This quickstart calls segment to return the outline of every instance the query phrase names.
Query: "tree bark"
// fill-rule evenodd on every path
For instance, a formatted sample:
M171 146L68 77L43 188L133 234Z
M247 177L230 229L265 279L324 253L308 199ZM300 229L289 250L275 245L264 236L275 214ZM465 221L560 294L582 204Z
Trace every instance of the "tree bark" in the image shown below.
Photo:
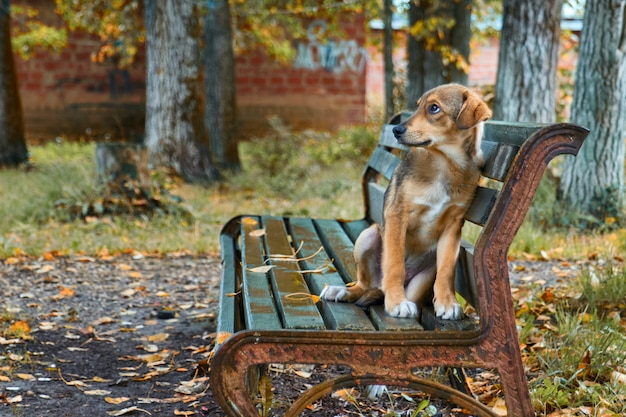
M393 96L393 76L394 72L393 57L393 36L392 19L393 15L392 0L384 0L384 10L383 14L384 18L384 44L383 48L384 60L384 74L385 96L385 120L389 120L395 112Z
M15 167L20 164L28 161L28 153L25 139L22 110L18 87L14 58L11 46L9 4L9 0L0 0L0 167Z
M590 128L590 133L576 158L568 158L564 161L563 172L557 195L566 205L594 219L587 226L600 226L610 218L618 218L623 215L624 195L624 171L626 115L626 0L604 0L600 1L587 1L585 11L575 82L575 87L571 111L572 122Z
M448 50L463 57L465 62L469 62L470 49L469 44L471 33L470 25L471 13L471 0L426 0L418 2L410 2L409 15L409 24L411 29L419 22L432 18L453 19L454 25L449 29L440 30L442 36L435 48L429 46L427 40L419 36L409 36L407 47L408 60L407 77L407 103L409 108L415 109L417 99L426 91L439 85L452 82L468 85L468 76L466 71L455 62L448 62L443 51Z
M556 119L555 106L557 83L557 72L561 13L563 0L530 0L526 1L504 0L503 7L503 21L501 34L494 106L494 119L513 121L540 122L552 122Z
M208 0L209 8L204 20L204 33L205 49L204 68L206 105L205 110L205 122L208 129L213 157L220 168L236 171L240 170L240 161L238 151L238 137L236 119L236 108L235 65L233 46L233 37L231 25L231 16L228 0Z
M172 169L188 181L204 183L213 181L219 177L211 156L210 143L204 119L204 104L202 82L202 71L200 67L200 25L196 3L189 1L180 2L175 0L145 0L147 60L146 95L146 122L145 143L148 148L152 164L165 166Z

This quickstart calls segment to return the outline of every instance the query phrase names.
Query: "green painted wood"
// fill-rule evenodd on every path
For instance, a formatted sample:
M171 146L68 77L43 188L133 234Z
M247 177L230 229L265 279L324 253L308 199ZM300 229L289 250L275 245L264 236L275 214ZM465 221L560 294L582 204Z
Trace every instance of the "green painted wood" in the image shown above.
M499 193L497 190L489 188L478 187L474 198L465 215L466 220L478 225L482 226L486 223L498 197Z
M478 299L474 274L474 248L472 244L462 239L457 265L455 280L455 289L467 302L477 309L478 309Z
M376 328L381 331L420 331L424 329L420 323L414 318L395 318L388 315L384 312L384 307L380 305L369 307L369 311Z
M511 122L493 121L489 121L485 122L485 126L483 140L509 144L519 146L523 144L525 140L540 129L547 126L546 124L522 123Z
M517 154L520 148L519 146L487 141L483 141L481 147L485 156L485 164L481 173L486 177L499 181L504 181L507 173Z
M274 303L274 299L267 273L263 272L255 272L254 268L265 266L264 259L263 236L258 236L250 233L261 228L261 223L257 217L244 217L241 224L242 278L243 307L246 320L247 329L279 329L283 328L282 324Z
M370 159L368 165L373 169L380 173L388 179L390 179L394 171L400 162L400 158L381 147L376 147Z
M268 264L274 267L269 273L271 278L275 301L286 329L324 329L325 325L323 320L314 300L305 294L311 294L302 274L298 272L299 268L298 262L290 262L271 260ZM265 238L266 252L272 260L273 255L293 255L293 250L282 218L267 216L262 216L262 222L266 232Z
M371 221L379 224L383 224L384 195L386 190L386 188L377 183L371 182L367 184L367 200L369 209L367 212L369 217Z
M349 282L356 280L356 269L353 256L353 244L350 238L336 220L320 219L315 219L314 221L321 239L328 252L329 256L334 260L334 264L339 273Z
M479 323L477 319L472 317L466 317L459 320L444 320L436 317L432 306L427 306L422 309L422 315L421 320L422 324L426 330L434 330L450 332L468 331L472 330L477 331L479 328Z
M222 259L225 266L222 270L222 276L220 286L219 311L216 329L217 333L234 333L239 328L236 328L237 317L236 308L236 300L239 296L239 289L237 285L235 264L235 245L233 237L227 234L220 234L220 243L222 251Z
M358 237L361 233L364 230L370 226L371 222L367 220L363 219L361 220L342 222L341 224L344 229L351 240L355 242Z
M295 242L298 242L298 256L301 260L301 267L305 270L313 270L324 269L325 264L332 266L332 260L325 250L318 252L323 245L317 233L312 219L306 218L291 218L289 222L291 233ZM362 309L351 303L341 303L331 302L320 300L322 313L328 329L349 330L374 330L374 327ZM332 268L325 270L322 274L314 273L304 274L308 284L314 294L318 295L326 285L333 285L340 286L344 285L344 280L337 271Z

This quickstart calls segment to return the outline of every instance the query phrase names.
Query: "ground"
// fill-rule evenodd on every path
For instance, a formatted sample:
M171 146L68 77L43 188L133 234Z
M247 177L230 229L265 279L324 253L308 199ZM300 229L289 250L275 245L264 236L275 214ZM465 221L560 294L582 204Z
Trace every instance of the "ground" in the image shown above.
M0 262L1 313L0 324L5 331L5 338L0 332L0 416L52 416L65 417L118 415L139 416L223 416L212 397L204 362L210 354L214 337L220 270L219 260L211 257L191 257L183 254L152 256L136 253L117 256L82 256L56 257L52 254L40 259L12 258ZM275 371L273 403L278 404L300 387L328 377L336 370L319 367L315 369ZM555 268L562 272L564 267L554 262L520 262L512 264L512 277L515 285L530 281L541 283L559 278ZM363 411L351 406L345 397L328 400L311 414L319 416L363 415ZM466 415L452 407L437 403L438 416ZM388 405L377 410L370 407L364 415L383 415Z

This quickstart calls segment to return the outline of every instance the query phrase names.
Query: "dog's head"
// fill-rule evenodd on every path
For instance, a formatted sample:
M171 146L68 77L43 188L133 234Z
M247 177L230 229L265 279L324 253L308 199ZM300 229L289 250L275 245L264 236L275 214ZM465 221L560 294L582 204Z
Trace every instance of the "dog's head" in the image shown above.
M427 91L417 102L417 110L409 119L393 128L394 135L399 142L408 146L429 147L436 147L444 145L455 145L462 146L471 154L480 153L480 137L482 133L482 123L491 117L491 111L478 95L466 87L458 84L446 84Z

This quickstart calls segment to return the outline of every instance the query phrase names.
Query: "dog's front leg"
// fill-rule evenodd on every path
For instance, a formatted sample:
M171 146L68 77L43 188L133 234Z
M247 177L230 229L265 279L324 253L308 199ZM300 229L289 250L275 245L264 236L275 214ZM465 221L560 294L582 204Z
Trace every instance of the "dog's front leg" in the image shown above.
M418 309L415 303L407 299L404 286L406 277L405 264L405 248L408 217L408 213L394 213L388 216L385 212L385 226L383 230L382 271L383 274L381 287L385 296L385 311L390 315L396 317L416 317L418 314Z
M463 311L455 296L455 271L459 250L461 238L461 225L457 222L455 222L445 229L438 242L437 247L437 271L433 289L434 293L434 299L433 299L436 316L445 319L457 320L463 317Z

